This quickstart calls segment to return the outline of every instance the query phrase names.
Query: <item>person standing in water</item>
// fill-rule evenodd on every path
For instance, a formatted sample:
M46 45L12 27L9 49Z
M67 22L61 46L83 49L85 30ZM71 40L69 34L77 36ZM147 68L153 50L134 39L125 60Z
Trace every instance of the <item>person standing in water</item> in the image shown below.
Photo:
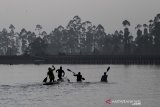
M108 76L105 71L103 76L102 74L101 81L102 82L108 82L108 78L107 80Z
M62 76L64 77L65 73L63 69L62 68L61 66L60 69L56 70L57 73L58 71L58 77L59 79L57 80L62 80ZM62 74L63 74L64 75L62 75Z
M54 65L53 67L52 65L53 69L49 67L48 69L47 76L49 76L50 82L54 82L55 81L55 77L53 72L55 69Z
M81 81L86 79L82 77L81 72L78 72L78 74L73 73L75 74L73 75L77 77L77 82L83 82Z

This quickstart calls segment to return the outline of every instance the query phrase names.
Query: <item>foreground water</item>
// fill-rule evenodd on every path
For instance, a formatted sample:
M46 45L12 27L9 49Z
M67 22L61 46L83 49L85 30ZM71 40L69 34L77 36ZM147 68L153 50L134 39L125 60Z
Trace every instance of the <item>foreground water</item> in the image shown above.
M59 84L50 86L46 86L42 85L42 81L46 76L47 68L52 65L11 65L13 66L7 65L0 65L0 107L108 107L132 107L136 106L143 107L159 107L160 103L160 66L138 65L132 65L128 66L122 65L110 65L111 69L108 73L109 77L109 83L100 83L99 81L104 71L106 71L107 65L63 65L64 69L66 73L66 77L70 79L71 83L66 82ZM68 68L76 72L82 72L82 74L87 80L83 83L76 83L75 78L72 73L66 71ZM140 102L141 104L134 105L130 103L124 103L124 99L125 100L135 100ZM110 99L113 101L123 101L123 102L116 102L118 103L112 102L111 104L104 102ZM56 68L59 68L60 65L55 65Z

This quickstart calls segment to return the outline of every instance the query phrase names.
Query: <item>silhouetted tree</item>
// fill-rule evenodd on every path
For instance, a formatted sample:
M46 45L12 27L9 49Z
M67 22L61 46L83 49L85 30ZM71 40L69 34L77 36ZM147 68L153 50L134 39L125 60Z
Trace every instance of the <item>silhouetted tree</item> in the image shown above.
M44 40L39 37L35 39L34 42L33 42L30 44L29 45L28 50L27 50L30 55L40 56L45 55L46 55L47 44L45 44Z
M155 18L154 19L153 26L151 34L152 35L154 36L154 53L156 54L160 54L160 14L157 14Z
M9 41L8 34L7 30L4 28L3 29L1 33L0 31L0 55L6 55L6 54L8 50Z
M21 53L24 54L25 54L26 50L28 46L27 36L27 32L26 29L23 28L23 30L22 28L19 34L19 36L21 47Z
M8 49L6 53L8 55L16 55L18 51L17 42L16 44L17 40L17 37L15 35L17 34L14 32L15 28L12 24L9 26L10 31L11 29L10 33L7 34L8 42Z
M124 54L130 54L131 52L131 46L132 38L134 37L130 36L129 28L128 27L130 26L130 22L128 20L124 20L122 23L125 28L124 29L124 41L123 39L124 43Z
M80 53L83 54L91 54L92 50L93 34L94 36L95 30L93 27L91 22L90 21L86 21L81 24L79 32L80 32L79 44L80 46Z
M137 29L137 36L135 40L136 45L136 49L135 53L138 54L142 54L142 48L144 43L143 43L142 30L140 28L143 26L139 24L134 28Z
M37 24L35 30L39 31L38 32L39 37L41 37L41 33L42 27L41 25Z
M15 27L11 24L9 27L10 30L8 31L4 28L0 33L0 55L22 55L28 53L26 54L37 55L47 55L45 54L56 55L58 54L63 55L75 55L79 54L84 55L90 55L94 54L98 55L102 54L107 55L119 55L123 54L127 55L131 54L148 55L159 55L160 53L160 14L157 14L154 20L149 20L149 24L143 24L143 30L141 29L142 25L138 24L136 27L137 32L137 36L133 42L133 37L130 32L129 29L130 23L128 20L124 20L122 23L124 27L124 31L116 31L112 34L107 34L105 31L104 27L100 24L98 26L94 25L89 21L85 21L83 22L79 16L75 16L71 19L66 27L61 26L61 25L54 29L51 33L47 34L45 30L44 32L41 25L37 24L35 29L38 33L38 35L37 36L35 32L27 31L27 30L23 28L19 33L15 32Z
M112 36L112 42L113 46L112 50L112 54L118 55L123 53L123 31L119 31L118 33L117 29L114 34Z
M148 29L148 25L147 24L143 24L144 30L143 39L144 43L143 47L142 51L143 49L143 54L147 54L148 55L152 53L152 44L153 46L152 39L153 41L152 35L149 35Z
M80 52L80 37L81 39L80 30L79 32L81 25L81 18L78 16L74 16L72 20L70 20L67 26L68 33L69 37L70 35L68 43L70 50L70 54L79 54Z
M105 43L104 39L106 36L106 34L104 28L101 24L99 24L96 29L96 32L94 36L94 50L97 49L95 50L99 52L97 53L102 53L104 46L104 41Z

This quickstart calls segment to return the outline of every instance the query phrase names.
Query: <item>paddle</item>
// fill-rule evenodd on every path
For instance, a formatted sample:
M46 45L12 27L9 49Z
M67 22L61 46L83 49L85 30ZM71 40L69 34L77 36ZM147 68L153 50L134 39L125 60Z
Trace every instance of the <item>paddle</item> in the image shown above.
M67 69L68 71L73 73L74 74L76 73L74 72L69 69Z
M74 72L69 69L67 69L68 71L73 73L74 74L76 73ZM82 78L82 80L85 80L85 78Z
M110 69L110 65L107 69L106 74Z
M47 82L47 76L43 81L43 82Z
M85 78L82 78L82 80L85 80Z

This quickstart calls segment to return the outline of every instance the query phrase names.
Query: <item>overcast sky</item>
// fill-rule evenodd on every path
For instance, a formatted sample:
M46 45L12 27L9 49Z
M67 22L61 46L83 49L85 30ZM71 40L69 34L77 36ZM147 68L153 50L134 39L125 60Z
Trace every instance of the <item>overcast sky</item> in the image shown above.
M18 31L23 27L27 29L28 30L34 31L36 23L37 24L41 24L46 32L47 30L48 34L49 32L59 25L61 25L66 26L70 19L71 19L76 15L80 16L83 22L87 20L92 22L96 25L101 24L104 26L107 33L111 33L115 31L114 30L118 29L118 30L122 29L122 22L125 18L126 19L130 21L132 26L133 26L131 29L140 23L140 24L147 23L149 19L153 19L156 15L156 14L160 13L160 0L0 0L0 30L5 27L6 29L11 23L15 26Z

